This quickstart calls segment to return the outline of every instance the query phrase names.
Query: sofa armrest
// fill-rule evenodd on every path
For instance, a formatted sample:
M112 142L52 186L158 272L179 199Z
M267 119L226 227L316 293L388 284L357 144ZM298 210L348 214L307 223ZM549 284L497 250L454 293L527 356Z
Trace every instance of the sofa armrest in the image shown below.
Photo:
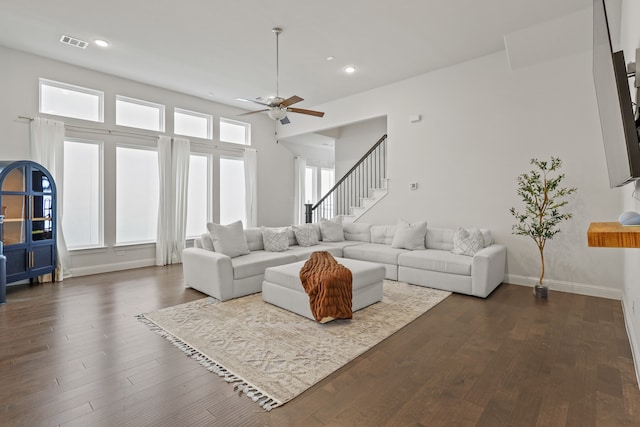
M184 273L185 286L193 288L216 298L222 301L234 298L233 279L233 269L230 257L222 254L199 248L187 248L182 251L183 275Z
M506 246L499 244L493 244L476 253L473 258L471 271L472 279L472 295L486 298L496 287L502 283L505 277L506 267Z

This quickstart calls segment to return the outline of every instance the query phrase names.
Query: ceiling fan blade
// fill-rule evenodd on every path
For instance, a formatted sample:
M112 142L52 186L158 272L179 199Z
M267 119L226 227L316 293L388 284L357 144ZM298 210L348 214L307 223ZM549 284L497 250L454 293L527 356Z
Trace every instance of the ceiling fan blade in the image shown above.
M317 111L305 109L295 108L287 108L287 111L297 113L315 116L318 117L323 117L325 113Z
M269 104L261 102L256 100L241 98L236 98L236 100L247 102L249 102L265 106L270 106Z
M251 111L235 115L238 116L243 116L258 113L268 111L271 109L261 109L259 110Z
M280 103L280 107L286 107L302 101L304 100L303 98L299 97L296 95L295 95L285 100Z

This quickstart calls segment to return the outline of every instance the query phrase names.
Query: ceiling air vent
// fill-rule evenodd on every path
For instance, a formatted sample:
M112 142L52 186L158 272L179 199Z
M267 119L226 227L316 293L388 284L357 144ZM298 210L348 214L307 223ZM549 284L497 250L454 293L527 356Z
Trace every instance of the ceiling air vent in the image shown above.
M64 35L62 35L59 42L79 48L84 49L88 46L88 42L81 40L75 38L70 36Z

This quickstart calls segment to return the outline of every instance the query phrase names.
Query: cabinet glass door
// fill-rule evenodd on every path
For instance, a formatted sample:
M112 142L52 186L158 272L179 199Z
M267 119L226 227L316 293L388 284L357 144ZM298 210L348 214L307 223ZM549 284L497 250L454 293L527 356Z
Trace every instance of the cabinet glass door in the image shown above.
M4 245L8 245L25 242L26 196L22 195L10 195L2 194L2 212L5 217L2 226L2 240Z
M46 193L52 193L52 188L51 183L46 175L40 169L34 168L31 175L32 179L31 184L33 192Z
M26 192L25 175L25 167L18 167L9 172L6 177L2 184L1 192Z
M44 195L35 195L31 197L32 205L32 220L31 224L32 228L31 232L32 236L32 241L45 240L52 239L53 225L52 219L53 213L53 200L51 194L46 194Z

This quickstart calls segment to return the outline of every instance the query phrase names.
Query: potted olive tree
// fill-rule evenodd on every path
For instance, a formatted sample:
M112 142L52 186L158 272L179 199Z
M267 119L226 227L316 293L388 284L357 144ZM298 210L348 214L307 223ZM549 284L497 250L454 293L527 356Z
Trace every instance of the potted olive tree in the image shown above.
M540 253L541 271L539 281L534 288L535 297L548 298L548 287L542 283L545 273L545 266L544 251L547 240L551 239L560 231L559 224L563 221L572 218L572 214L560 210L568 203L565 198L576 191L576 188L567 188L559 186L566 175L557 173L563 162L558 158L551 157L551 161L540 161L534 158L530 163L536 167L528 173L524 173L518 176L517 181L518 186L517 193L524 203L524 209L521 213L512 207L509 212L516 218L516 222L512 227L513 234L527 236L534 240Z

